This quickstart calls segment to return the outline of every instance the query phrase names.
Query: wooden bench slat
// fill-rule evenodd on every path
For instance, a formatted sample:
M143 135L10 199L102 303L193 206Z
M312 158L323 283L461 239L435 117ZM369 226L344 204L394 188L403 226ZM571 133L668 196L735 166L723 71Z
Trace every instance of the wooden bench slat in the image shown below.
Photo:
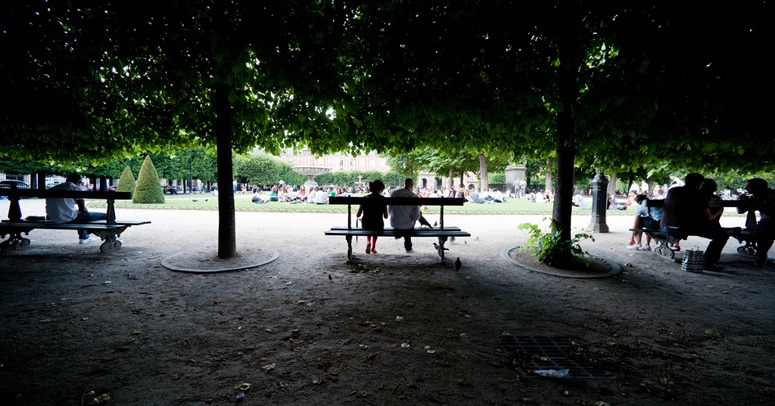
M132 193L128 192L102 191L77 191L69 190L47 189L0 189L0 195L10 196L48 198L103 199L108 199L127 200L132 198Z
M382 230L346 229L340 229L336 230L332 229L325 232L325 235L354 236L367 236L371 235L382 236L391 236L404 235L407 230L399 230L391 229ZM470 237L470 233L458 230L435 230L429 231L414 229L409 235L413 237Z
M463 206L466 200L462 198L445 198L441 197L437 198L389 197L382 199L376 199L364 197L352 197L338 196L329 198L329 204L356 205L366 204L367 205L376 203L390 205L412 205L435 206Z
M750 202L743 200L709 200L708 203L708 207L746 207L750 206ZM647 207L661 208L664 207L664 199L649 199L647 202Z
M29 229L70 229L74 230L79 229L110 230L114 230L123 226L118 224L92 223L69 223L37 222L28 222L24 221L20 222L5 221L0 224L0 229L16 229L20 228Z
M439 227L428 228L426 227L416 227L415 230L439 230L460 231L461 229L455 226L445 226L443 229ZM359 228L353 227L354 228L349 228L345 226L333 226L330 230L357 230L363 228ZM393 228L390 227L385 227L385 230L389 230Z

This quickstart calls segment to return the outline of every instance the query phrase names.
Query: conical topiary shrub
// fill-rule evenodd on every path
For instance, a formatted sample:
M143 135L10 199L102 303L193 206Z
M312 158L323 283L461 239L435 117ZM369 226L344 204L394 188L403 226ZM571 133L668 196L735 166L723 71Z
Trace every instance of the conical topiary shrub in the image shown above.
M146 156L139 173L133 196L133 203L160 204L165 202L163 191L158 174L151 160L150 156Z
M127 192L134 193L136 181L130 167L126 166L121 175L117 186L116 191L121 192Z

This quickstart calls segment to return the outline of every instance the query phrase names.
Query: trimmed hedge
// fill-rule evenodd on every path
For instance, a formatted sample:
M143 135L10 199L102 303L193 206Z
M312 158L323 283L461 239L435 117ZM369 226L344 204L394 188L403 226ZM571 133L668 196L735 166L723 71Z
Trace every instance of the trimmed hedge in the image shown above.
M141 167L133 196L132 203L159 204L163 204L165 199L159 177L150 157L147 155Z
M121 175L117 186L116 191L121 192L127 192L134 193L136 182L135 178L129 166L126 166Z

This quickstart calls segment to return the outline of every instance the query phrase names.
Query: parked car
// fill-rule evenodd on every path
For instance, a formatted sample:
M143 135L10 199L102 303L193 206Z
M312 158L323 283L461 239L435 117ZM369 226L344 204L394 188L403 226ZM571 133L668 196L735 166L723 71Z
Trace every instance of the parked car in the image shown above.
M16 188L21 189L28 189L31 187L27 183L17 180L4 180L0 182L0 189L9 189L15 186ZM5 200L9 197L5 196L0 196L0 200Z
M28 184L22 181L16 180L2 180L4 181L0 181L0 188L3 188L8 189L14 187L14 186L19 189L29 189L30 187Z

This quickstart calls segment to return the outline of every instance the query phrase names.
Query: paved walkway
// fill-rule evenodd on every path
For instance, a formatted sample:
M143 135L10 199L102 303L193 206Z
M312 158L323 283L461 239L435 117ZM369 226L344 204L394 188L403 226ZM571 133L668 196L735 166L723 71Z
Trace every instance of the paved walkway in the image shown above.
M236 212L237 250L243 252L260 248L268 258L278 252L281 258L288 255L321 256L338 255L346 259L346 244L344 238L324 236L324 231L334 225L346 225L346 215L338 213L288 213ZM181 254L217 254L218 224L218 211L127 209L117 209L117 218L128 220L150 220L152 224L129 228L122 236L124 243L122 250L130 249L146 255L158 256L162 259ZM520 223L546 224L544 215L447 215L444 221L471 233L471 237L459 240L449 246L448 259L460 256L485 260L502 260L502 251L506 248L524 244L528 233L518 228ZM624 249L630 237L631 216L607 216L610 233L592 233L595 241L583 240L581 246L592 253L616 260L623 264L639 262L652 263L656 259L665 261L653 252L635 252ZM33 230L29 236L36 248L51 246L61 249L74 249L87 247L78 247L76 234L53 230ZM382 237L379 241L379 255L404 255L402 242ZM432 260L437 259L430 238L417 238L415 242L415 256ZM45 201L38 199L24 199L21 204L24 216L45 214ZM723 251L722 262L733 256L736 262L745 259L736 252L739 242L731 237ZM572 217L573 233L583 232L590 223L590 215ZM705 250L708 240L694 237L682 242L683 249L694 247ZM722 225L726 227L742 226L745 220L741 215L722 218ZM8 201L4 200L0 202L0 215L7 219ZM91 244L88 249L99 253L98 244ZM356 245L353 252L360 255L360 245ZM770 257L775 257L771 249Z

